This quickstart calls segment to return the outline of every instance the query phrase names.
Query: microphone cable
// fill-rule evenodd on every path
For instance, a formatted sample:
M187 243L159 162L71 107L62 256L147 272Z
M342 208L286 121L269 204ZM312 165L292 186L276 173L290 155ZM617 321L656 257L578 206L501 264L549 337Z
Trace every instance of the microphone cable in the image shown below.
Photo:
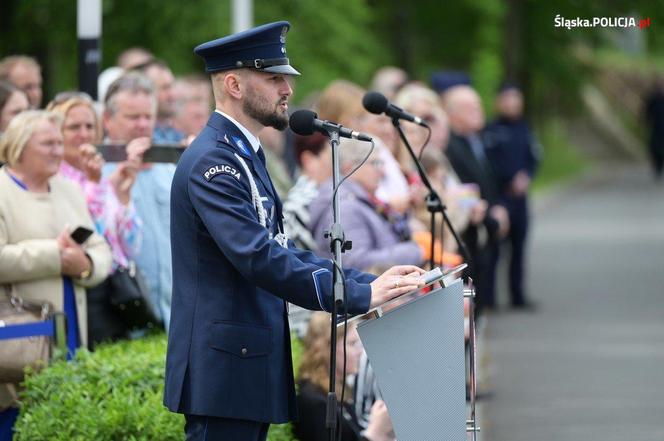
M418 161L421 161L423 153L426 147L427 147L432 135L432 131L430 127L426 125L426 130L427 128L428 132L427 136L420 149L420 151L418 157Z
M337 192L341 185L363 165L364 165L373 152L375 148L375 143L372 138L371 143L371 147L369 151L366 155L357 166L352 169L348 174L344 176L333 190L332 201L336 196ZM339 147L340 149L341 144L340 142Z

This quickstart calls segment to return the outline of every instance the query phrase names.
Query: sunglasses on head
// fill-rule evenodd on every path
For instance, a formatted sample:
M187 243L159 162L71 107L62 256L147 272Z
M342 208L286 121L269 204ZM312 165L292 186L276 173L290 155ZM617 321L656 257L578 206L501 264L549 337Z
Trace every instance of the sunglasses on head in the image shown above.
M56 105L61 104L69 100L74 98L83 100L87 101L91 103L94 101L91 96L85 92L77 91L66 91L56 94L52 101Z

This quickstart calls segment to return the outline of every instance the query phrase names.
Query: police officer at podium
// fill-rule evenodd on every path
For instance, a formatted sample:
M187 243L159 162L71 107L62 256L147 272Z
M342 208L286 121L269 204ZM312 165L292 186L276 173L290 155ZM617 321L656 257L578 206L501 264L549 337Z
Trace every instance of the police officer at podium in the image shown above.
M288 123L288 102L292 92L291 78L300 74L288 62L285 43L290 24L283 20L205 43L195 48L195 53L203 58L213 86L216 108L204 129L185 152L178 163L171 190L171 230L173 265L173 296L167 355L164 403L172 411L185 414L187 440L265 440L270 423L283 423L297 417L288 322L287 301L309 309L330 311L332 307L332 262L295 248L285 235L282 224L282 205L268 174L259 136L264 126L284 130ZM351 314L357 314L422 285L419 275L425 271L413 266L397 266L377 277L352 270L345 271L347 299L344 307Z

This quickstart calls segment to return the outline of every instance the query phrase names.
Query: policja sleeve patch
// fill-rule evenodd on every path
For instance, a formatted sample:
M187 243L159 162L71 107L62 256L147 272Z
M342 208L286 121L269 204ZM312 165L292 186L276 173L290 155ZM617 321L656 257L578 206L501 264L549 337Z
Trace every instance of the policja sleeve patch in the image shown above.
M204 174L204 178L209 181L215 176L219 174L227 174L232 176L239 181L241 176L240 172L232 166L225 164L213 166L207 169Z

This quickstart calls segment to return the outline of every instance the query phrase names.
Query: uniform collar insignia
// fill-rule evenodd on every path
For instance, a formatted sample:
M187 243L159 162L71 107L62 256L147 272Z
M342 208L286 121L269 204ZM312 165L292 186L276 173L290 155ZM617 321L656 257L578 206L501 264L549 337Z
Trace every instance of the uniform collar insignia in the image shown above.
M232 139L235 144L240 150L243 154L248 156L251 157L251 153L250 151L245 144L243 140L239 137L233 136Z

